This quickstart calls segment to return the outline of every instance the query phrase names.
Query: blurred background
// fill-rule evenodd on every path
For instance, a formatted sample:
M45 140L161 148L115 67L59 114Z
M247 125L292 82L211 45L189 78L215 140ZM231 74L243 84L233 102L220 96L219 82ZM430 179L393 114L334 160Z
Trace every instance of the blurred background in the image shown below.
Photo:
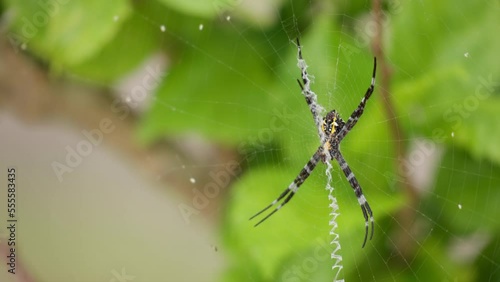
M27 1L1 0L0 51L0 223L0 281L33 282L80 281L332 281L339 278L349 281L500 281L500 36L500 1L491 0L469 1L381 1L147 0L47 0ZM370 84L374 55L379 60L375 91L358 123L341 144L343 154L358 179L375 215L375 235L363 249L364 221L356 197L337 164L333 162L332 183L338 206L333 216L328 197L326 165L320 164L288 205L255 229L249 218L276 198L294 179L319 145L316 128L296 80L300 76L295 38L300 37L313 88L326 112L335 109L347 120ZM7 229L8 169L15 168L16 197L15 266L9 265L11 230ZM331 253L342 257L341 262L331 258ZM337 224L332 236L332 217Z

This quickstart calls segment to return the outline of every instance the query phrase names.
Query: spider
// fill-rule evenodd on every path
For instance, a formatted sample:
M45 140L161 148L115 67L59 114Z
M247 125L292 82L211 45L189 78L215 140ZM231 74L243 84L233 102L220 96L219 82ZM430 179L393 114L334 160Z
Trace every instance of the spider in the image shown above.
M366 92L359 105L354 111L346 123L335 110L329 111L324 118L320 119L320 112L322 108L316 103L316 96L310 88L310 81L307 71L307 66L302 56L302 48L297 37L298 57L302 80L297 79L299 85L313 116L322 143L294 180L273 202L250 218L250 220L256 217L270 208L274 206L284 198L282 202L270 213L254 225L257 226L263 222L289 202L314 169L320 160L325 163L333 159L337 161L347 180L353 189L363 214L365 222L365 234L362 248L364 248L367 240L369 228L369 219L371 223L371 231L370 240L372 239L374 231L374 220L372 211L355 176L340 151L340 143L355 125L363 113L367 101L373 93L374 89L376 69L376 58L374 58L374 63L371 83Z

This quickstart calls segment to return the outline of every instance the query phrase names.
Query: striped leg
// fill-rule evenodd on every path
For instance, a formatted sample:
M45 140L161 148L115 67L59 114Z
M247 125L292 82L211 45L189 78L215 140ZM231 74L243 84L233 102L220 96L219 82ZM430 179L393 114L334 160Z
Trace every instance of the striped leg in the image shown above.
M371 224L371 231L370 240L372 239L374 232L374 220L372 211L366 199L358 182L350 168L340 152L341 151L337 151L334 156L339 164L351 186L354 190L355 194L357 198L365 219L365 235L362 247L364 247L367 240L369 225L368 218L370 218Z
M312 91L310 87L311 81L307 72L307 65L305 61L302 56L302 48L300 44L298 37L296 40L298 51L298 66L301 71L302 84L298 78L297 81L313 116L314 121L318 131L319 136L321 140L321 144L324 144L327 138L323 132L321 126L323 121L321 116L324 109L318 104L317 99L317 95Z
M367 100L370 98L374 90L375 79L376 71L376 58L374 58L374 65L371 83L360 103L358 107L356 109L351 115L342 129L339 133L338 136L338 141L340 142L355 125L363 113Z
M250 218L250 220L254 218L270 208L278 203L281 199L285 198L283 202L278 205L276 209L275 209L256 224L255 225L256 227L280 209L293 197L299 188L303 183L309 176L314 169L321 158L320 150L318 150L311 158L300 172L293 182L288 186L288 188L283 191L280 196L269 205Z

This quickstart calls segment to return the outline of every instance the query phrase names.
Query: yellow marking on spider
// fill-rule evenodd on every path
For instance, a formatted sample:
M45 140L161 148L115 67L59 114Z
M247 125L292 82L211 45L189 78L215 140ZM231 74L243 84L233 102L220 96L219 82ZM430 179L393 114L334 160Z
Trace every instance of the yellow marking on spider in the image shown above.
M331 136L333 136L336 130L336 128L338 124L336 122L337 117L335 114L332 124L332 129L330 135Z

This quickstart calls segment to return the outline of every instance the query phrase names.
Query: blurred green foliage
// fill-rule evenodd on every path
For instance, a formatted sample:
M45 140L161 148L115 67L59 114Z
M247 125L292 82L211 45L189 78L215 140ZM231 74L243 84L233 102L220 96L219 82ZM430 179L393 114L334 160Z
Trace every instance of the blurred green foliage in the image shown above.
M270 1L274 13L252 17L241 1L181 1L169 0L147 1L51 1L41 10L40 2L9 0L3 4L12 14L9 37L16 48L23 48L46 61L53 72L71 73L99 84L108 85L131 71L154 52L161 51L170 57L168 74L158 89L152 106L137 129L139 139L147 144L165 136L194 132L246 154L247 170L235 183L225 208L221 231L232 266L223 275L223 281L330 281L333 274L330 259L320 259L314 254L317 246L330 240L329 211L322 165L310 178L291 205L263 226L254 228L247 218L277 196L296 175L319 144L310 114L295 81L298 76L296 49L290 41L300 34L310 73L315 76L314 89L326 109L336 108L345 118L356 107L370 80L372 57L364 38L372 32L373 21L368 18L370 6L367 1L312 2ZM341 214L337 219L343 258L343 274L347 280L446 281L499 281L500 195L500 100L499 95L500 5L498 1L395 1L385 4L385 43L387 59L393 70L392 93L398 116L409 145L417 138L428 139L434 145L432 154L442 153L430 188L421 194L421 201L416 208L418 235L409 243L415 250L410 258L399 258L394 235L401 226L396 210L407 206L407 198L394 181L400 172L394 165L394 149L378 88L359 124L343 143L345 155L363 187L375 213L376 227L374 240L361 250L363 219L351 189L341 176L333 183ZM487 234L487 247L478 249L479 254L468 260L462 260L451 254L453 246L479 232ZM271 129L271 120L277 116L282 127L271 131L270 137L259 137ZM39 11L45 11L47 21Z

